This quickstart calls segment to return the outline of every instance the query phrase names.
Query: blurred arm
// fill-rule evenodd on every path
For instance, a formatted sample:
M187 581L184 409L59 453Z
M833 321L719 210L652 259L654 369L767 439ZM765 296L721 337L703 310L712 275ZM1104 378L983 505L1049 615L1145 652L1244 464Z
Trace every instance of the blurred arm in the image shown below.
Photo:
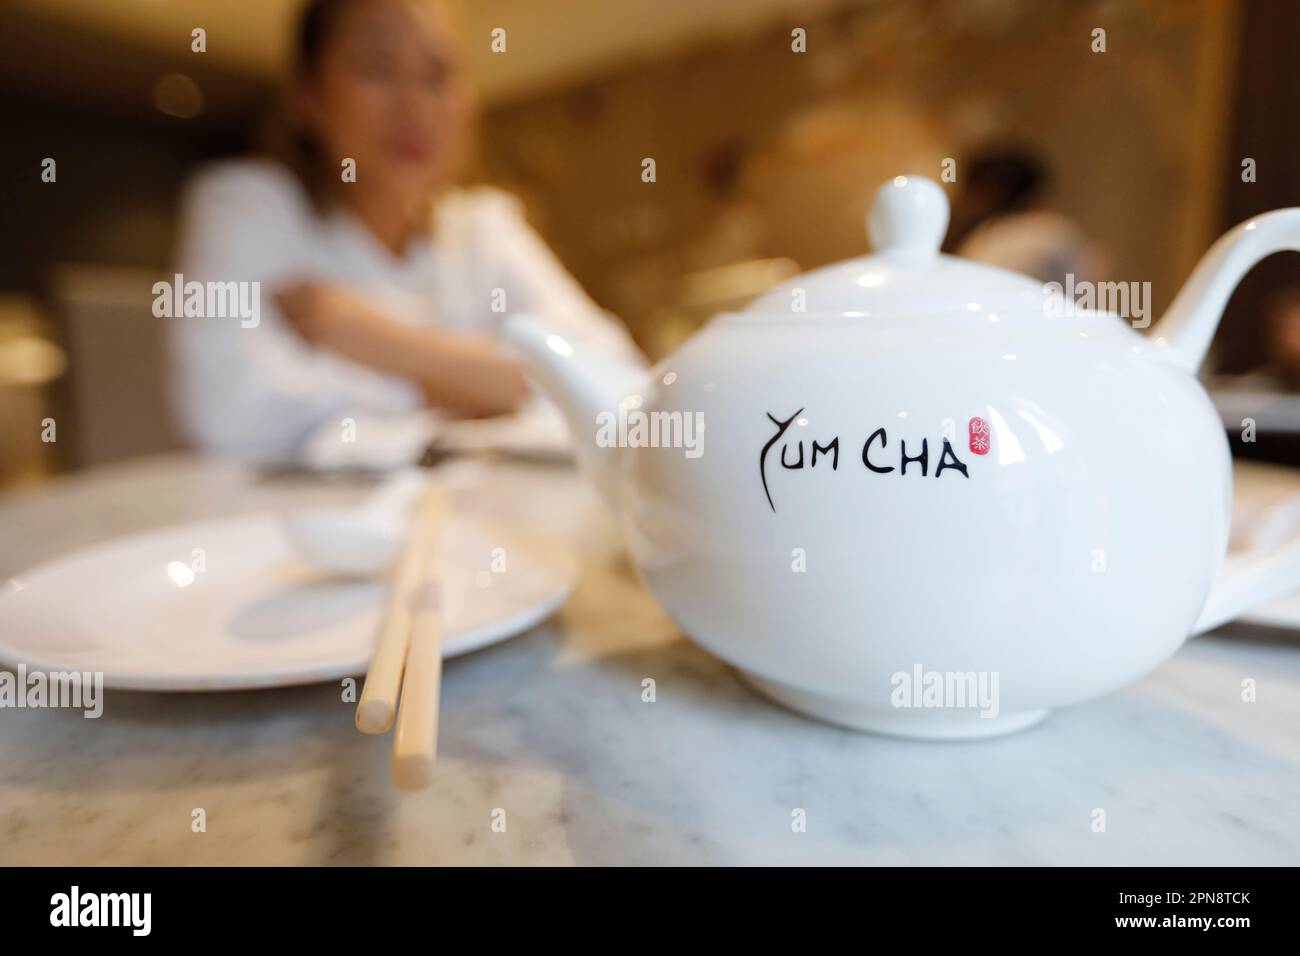
M361 298L342 289L321 283L303 283L280 289L275 298L281 312L304 340L327 348L358 363L408 380L418 385L430 405L464 417L486 417L512 411L527 394L527 384L516 363L498 354L486 335L449 331L426 325L417 326L393 320Z

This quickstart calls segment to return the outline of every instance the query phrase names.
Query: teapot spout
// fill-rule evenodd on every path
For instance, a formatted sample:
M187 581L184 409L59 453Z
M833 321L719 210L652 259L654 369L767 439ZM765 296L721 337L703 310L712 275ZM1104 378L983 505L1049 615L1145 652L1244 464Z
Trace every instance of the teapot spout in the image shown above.
M532 378L559 408L567 423L579 462L609 505L617 512L616 476L613 465L616 448L604 446L596 440L602 419L608 415L617 416L619 406L627 396L637 393L644 386L647 376L646 364L603 343L593 342L532 314L516 314L506 320L500 334L504 345L518 357Z
M1228 300L1241 278L1264 257L1280 251L1300 251L1300 208L1289 208L1266 213L1240 224L1220 238L1203 256L1165 314L1153 330L1155 338L1169 349L1172 360L1192 372L1198 371L1208 351Z

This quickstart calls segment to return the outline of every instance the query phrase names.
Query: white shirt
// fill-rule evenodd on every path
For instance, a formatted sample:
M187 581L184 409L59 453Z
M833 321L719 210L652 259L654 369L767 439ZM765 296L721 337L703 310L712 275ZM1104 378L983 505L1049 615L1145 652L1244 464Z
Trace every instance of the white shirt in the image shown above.
M450 191L437 204L429 237L415 240L401 258L382 246L356 218L342 209L320 216L292 172L272 161L246 159L215 164L198 173L186 189L177 269L185 282L257 282L259 311L256 327L235 317L177 317L168 319L173 366L173 396L179 425L192 442L205 450L264 459L293 458L316 429L351 415L398 416L422 407L422 393L410 382L369 369L301 340L277 312L273 296L279 287L298 281L326 281L356 291L397 321L492 333L511 311L541 312L576 334L626 351L629 342L622 330L591 301L525 221L518 201L487 187Z
M1031 210L992 218L973 230L955 252L959 256L1033 277L1045 283L1054 282L1065 284L1067 275L1073 275L1075 281L1095 279L1094 257L1087 238L1079 226L1063 215L1049 210Z

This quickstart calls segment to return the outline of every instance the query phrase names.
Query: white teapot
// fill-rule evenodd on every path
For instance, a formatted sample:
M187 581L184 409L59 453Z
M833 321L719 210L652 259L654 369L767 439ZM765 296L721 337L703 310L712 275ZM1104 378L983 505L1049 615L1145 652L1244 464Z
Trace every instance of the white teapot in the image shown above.
M949 217L943 190L925 178L899 177L880 188L867 222L876 254L819 269L769 291L743 312L719 315L652 371L619 360L536 316L512 316L503 333L568 419L582 462L614 508L639 573L685 634L737 668L758 691L798 711L851 727L910 737L970 738L1027 728L1055 708L1105 694L1140 678L1170 656L1188 636L1219 625L1253 605L1300 585L1300 542L1224 571L1232 491L1231 463L1223 425L1195 376L1233 286L1256 261L1280 249L1300 249L1300 208L1273 212L1242 224L1214 244L1152 334L1144 336L1114 314L1080 311L1030 278L938 253Z

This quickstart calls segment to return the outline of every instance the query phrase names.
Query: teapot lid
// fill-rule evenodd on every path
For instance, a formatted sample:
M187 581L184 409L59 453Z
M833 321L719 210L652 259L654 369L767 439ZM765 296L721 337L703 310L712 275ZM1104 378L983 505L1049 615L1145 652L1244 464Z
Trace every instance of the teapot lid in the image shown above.
M999 313L1042 314L1046 297L1043 284L1031 277L938 252L949 224L949 204L941 187L930 179L914 176L898 176L879 187L867 218L867 229L875 254L822 267L795 277L767 291L743 311L750 314L835 314L850 318L881 316L950 316L963 312L982 319L999 318Z

